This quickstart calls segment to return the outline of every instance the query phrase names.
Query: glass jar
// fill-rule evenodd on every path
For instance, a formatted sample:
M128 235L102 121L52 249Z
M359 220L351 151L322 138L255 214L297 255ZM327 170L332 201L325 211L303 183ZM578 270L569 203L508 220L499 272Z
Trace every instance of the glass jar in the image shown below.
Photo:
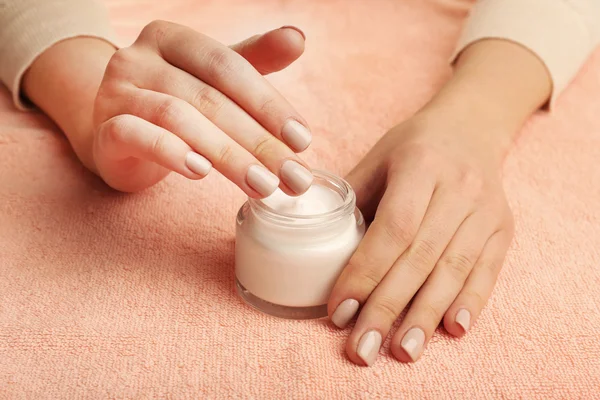
M331 210L312 215L288 213L276 210L268 205L266 201L250 198L241 208L237 216L235 255L236 286L239 294L246 303L265 313L279 317L297 319L319 318L327 315L327 302L334 283L356 249L365 232L365 223L362 215L356 207L356 197L350 185L341 178L322 171L313 171L314 178L313 186L318 185L320 191L327 190L328 197L334 196L337 204Z

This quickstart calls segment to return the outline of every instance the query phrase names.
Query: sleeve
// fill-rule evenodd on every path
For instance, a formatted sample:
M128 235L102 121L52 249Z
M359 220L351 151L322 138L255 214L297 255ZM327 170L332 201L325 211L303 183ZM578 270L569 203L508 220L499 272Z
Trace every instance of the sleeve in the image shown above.
M481 0L473 7L454 54L452 60L467 46L479 40L489 38L505 39L522 45L539 57L546 67L552 79L553 87L550 103L551 106L557 97L574 77L600 41L600 0Z
M54 44L62 40L79 36L97 37L114 44L115 36L110 26L107 12L101 5L92 0L0 0L0 79L12 92L15 105L20 109L27 109L20 92L22 77L34 60L43 52Z

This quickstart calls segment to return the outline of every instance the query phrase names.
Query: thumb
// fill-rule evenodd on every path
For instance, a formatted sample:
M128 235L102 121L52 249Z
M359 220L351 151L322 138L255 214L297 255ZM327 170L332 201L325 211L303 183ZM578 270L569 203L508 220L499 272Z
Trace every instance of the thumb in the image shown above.
M230 47L241 55L248 61L263 75L279 71L285 68L301 56L304 50L305 37L301 30L297 28L289 26L285 26L261 35L256 35Z
M356 197L356 205L362 213L367 222L372 221L377 210L378 204L386 189L387 175L386 164L381 162L380 157L368 154L345 178L350 185L354 190Z

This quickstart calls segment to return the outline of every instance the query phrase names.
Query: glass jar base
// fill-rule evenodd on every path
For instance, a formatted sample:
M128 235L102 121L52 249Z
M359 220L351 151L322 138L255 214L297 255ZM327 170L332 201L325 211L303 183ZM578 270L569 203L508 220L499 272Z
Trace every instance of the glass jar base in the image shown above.
M305 319L313 319L322 318L327 316L327 304L305 307L292 307L275 304L264 300L254 295L245 288L236 277L236 288L239 295L245 303L262 312L280 318L300 320Z

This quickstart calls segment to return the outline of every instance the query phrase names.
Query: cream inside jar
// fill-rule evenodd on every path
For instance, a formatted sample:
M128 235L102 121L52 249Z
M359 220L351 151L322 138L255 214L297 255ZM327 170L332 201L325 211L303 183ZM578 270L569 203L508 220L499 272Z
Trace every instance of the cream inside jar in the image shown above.
M263 312L280 317L300 319L323 317L327 315L326 305L333 285L363 237L365 229L363 217L356 207L355 195L350 185L341 178L322 171L313 171L315 179L310 189L302 195L295 197L288 196L279 190L263 200L250 199L242 206L237 217L235 256L236 285L239 293L244 301Z

